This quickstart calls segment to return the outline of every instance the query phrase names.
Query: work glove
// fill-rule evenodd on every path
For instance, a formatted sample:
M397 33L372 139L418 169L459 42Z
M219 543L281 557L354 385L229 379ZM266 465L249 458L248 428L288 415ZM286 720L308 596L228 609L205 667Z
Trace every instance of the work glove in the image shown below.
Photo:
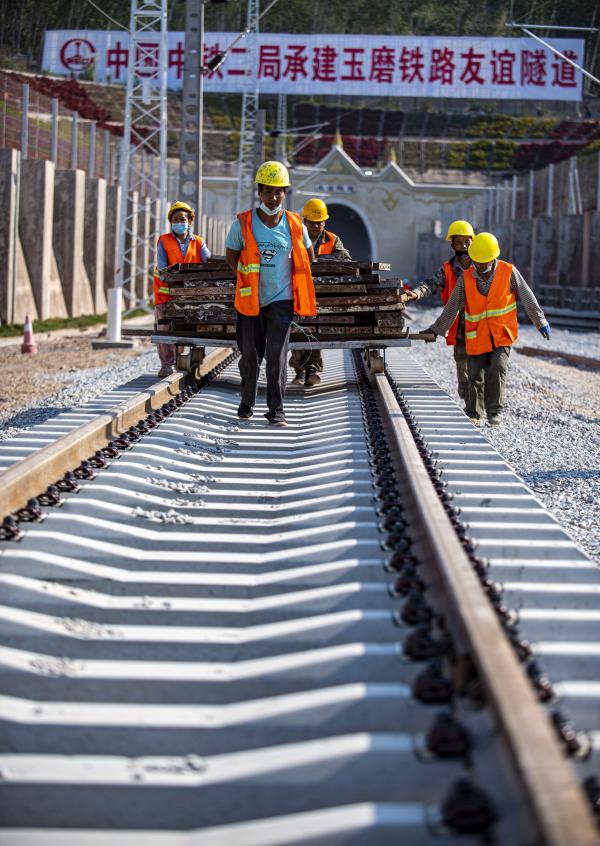
M418 295L413 291L404 291L400 296L401 302L406 302L418 299Z
M430 327L428 328L423 330L423 333L432 335L432 337L424 339L426 343L428 343L435 342L437 338L437 333Z
M546 340L550 340L550 327L548 323L546 322L539 327L539 331Z

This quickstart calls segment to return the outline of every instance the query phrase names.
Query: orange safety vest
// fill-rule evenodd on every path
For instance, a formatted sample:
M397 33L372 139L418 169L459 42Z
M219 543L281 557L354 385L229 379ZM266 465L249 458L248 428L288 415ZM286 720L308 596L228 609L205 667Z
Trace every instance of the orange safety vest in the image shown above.
M237 268L237 280L234 303L235 309L241 314L248 316L257 316L260 310L259 296L260 252L252 230L252 209L237 215L240 222L244 245L239 258ZM316 300L309 255L303 241L303 224L300 216L285 210L291 235L292 247L292 282L294 305L294 313L300 316L316 316Z
M167 256L167 266L178 263L202 263L201 251L203 243L203 239L197 235L192 235L185 256L182 255L180 243L176 237L171 233L167 233L160 236L157 242L157 247L161 241ZM154 303L155 305L167 302L171 299L169 286L161 281L158 275L158 269L155 265L154 276Z
M440 293L441 300L445 305L448 301L450 296L456 285L456 274L451 261L448 261L443 264L445 279L445 284ZM446 336L446 344L453 346L456 344L456 339L460 316L459 314L450 328Z
M323 255L330 254L333 252L336 240L336 236L334 233L324 230L324 234L328 237L329 241L323 241L318 249L318 255Z
M463 275L465 292L465 329L466 349L467 355L478 355L493 350L492 341L495 347L510 346L517 339L518 331L516 298L510 287L512 264L499 260L497 264L495 274L487 296L482 295L477 288L473 267L466 268Z

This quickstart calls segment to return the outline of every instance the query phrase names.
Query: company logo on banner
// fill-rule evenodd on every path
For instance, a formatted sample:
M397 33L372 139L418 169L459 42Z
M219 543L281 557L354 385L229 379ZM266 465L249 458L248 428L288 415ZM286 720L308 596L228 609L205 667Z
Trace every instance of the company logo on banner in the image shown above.
M257 36L254 67L248 68L248 43L242 41L229 53L223 65L206 78L206 91L240 92L257 84L262 93L362 95L383 96L507 99L580 100L582 86L581 73L554 53L530 38L476 38L261 34ZM54 30L46 32L42 65L44 70L60 74L79 73L94 62L96 80L103 82L124 82L128 63L128 34L116 31L92 31ZM168 33L168 84L171 89L181 88L184 63L184 33ZM159 42L149 33L136 45L150 78L157 72ZM579 39L553 39L551 43L566 56L579 64L583 64L584 42ZM205 61L228 47L235 36L231 33L207 33L205 39Z

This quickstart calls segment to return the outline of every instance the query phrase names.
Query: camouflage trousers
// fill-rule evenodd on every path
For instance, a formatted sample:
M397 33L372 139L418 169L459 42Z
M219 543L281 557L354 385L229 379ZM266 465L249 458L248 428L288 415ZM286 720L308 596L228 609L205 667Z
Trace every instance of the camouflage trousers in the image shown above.
M321 350L311 350L307 348L305 349L297 349L292 351L289 361L289 366L298 371L305 371L309 369L320 373L323 369L323 363Z

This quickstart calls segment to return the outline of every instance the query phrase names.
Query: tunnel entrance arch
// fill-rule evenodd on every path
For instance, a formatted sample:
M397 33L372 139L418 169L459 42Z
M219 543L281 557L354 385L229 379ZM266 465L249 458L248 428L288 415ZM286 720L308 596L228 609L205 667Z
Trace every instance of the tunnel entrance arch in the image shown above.
M326 228L339 235L354 260L371 261L375 260L377 249L373 231L369 221L361 209L346 200L337 199L327 202L330 218L326 223Z

